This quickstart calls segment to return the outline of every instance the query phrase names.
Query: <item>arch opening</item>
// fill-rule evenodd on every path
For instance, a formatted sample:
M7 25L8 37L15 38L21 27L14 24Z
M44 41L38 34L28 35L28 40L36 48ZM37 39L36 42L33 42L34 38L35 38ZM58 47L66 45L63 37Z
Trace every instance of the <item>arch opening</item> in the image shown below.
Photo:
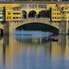
M27 18L27 12L24 10L22 10L22 18Z
M52 26L46 24L34 22L35 23L30 23L22 25L16 28L16 30L20 30L29 31L42 31L49 32L53 32L54 34L58 34L59 32L60 31L56 28Z
M40 11L38 14L38 18L42 17L46 18L46 11L44 10Z
M31 18L31 17L35 18L36 16L36 11L33 10L29 12L28 17Z
M40 18L50 18L51 20L51 10L50 9L48 10L43 10L38 13L37 17Z

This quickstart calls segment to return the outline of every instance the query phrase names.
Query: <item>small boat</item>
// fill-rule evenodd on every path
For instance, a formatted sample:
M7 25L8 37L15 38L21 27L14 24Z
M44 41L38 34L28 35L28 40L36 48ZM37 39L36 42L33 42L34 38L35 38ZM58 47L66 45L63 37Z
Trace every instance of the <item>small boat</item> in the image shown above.
M56 37L51 37L51 41L58 41L58 38Z

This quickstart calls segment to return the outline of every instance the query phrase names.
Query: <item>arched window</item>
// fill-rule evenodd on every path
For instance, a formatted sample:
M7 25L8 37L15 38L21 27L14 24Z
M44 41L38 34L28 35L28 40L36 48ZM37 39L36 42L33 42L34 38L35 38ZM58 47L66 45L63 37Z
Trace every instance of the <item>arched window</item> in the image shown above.
M24 10L22 10L22 18L27 18L27 12Z
M44 10L40 11L38 14L38 18L42 17L46 18L46 11Z
M35 18L36 16L36 11L32 10L31 12L30 10L28 17L30 18L31 17Z

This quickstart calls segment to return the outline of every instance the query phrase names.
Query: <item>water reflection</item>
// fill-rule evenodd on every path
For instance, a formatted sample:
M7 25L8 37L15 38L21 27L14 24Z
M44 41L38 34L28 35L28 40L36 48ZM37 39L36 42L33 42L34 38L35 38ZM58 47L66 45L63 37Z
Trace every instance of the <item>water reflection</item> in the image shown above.
M42 35L40 36L42 37L37 37L41 35L16 35L15 36L14 35L15 39L21 42L23 42L27 43L25 42L30 43L45 43L49 41L50 41L50 37L52 36L48 36Z
M48 40L49 41L45 40L48 38L44 36L45 37L39 38L24 38L20 35L21 36L17 35L16 37L13 35L10 36L4 35L2 39L0 41L0 68L3 69L68 69L69 67L69 47L68 40L68 36L64 35L60 35L56 36L60 39L59 40L58 42L52 42Z

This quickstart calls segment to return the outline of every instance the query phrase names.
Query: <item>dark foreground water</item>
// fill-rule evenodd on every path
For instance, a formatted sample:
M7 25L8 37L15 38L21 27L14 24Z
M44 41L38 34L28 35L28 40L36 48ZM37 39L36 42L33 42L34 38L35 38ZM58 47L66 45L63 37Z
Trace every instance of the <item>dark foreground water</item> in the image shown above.
M0 40L0 69L69 69L69 49L68 40L68 36L64 35L60 35L56 36L59 40L57 43L56 41L54 42L48 40L49 36L43 34L39 35L32 35L34 34L30 35L26 34L22 35L21 34L19 35L13 35L7 36L9 35L4 35Z

